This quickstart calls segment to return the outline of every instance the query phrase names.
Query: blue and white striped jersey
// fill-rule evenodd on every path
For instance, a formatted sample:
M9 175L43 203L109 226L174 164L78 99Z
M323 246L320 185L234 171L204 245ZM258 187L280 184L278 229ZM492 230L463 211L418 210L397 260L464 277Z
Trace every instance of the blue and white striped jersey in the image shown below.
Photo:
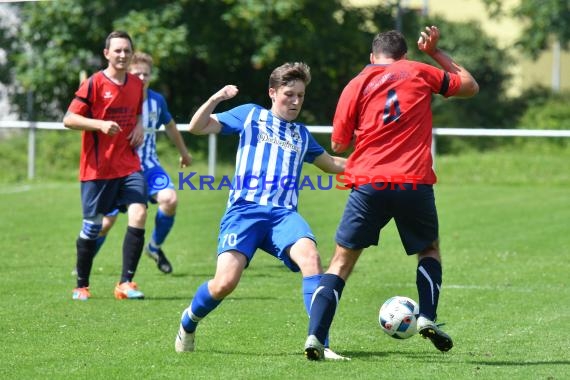
M228 206L240 199L257 203L261 205L269 205L296 210L298 201L298 186L301 179L302 162L312 163L325 149L319 145L303 124L285 121L272 114L269 110L255 104L246 104L234 108L228 111L215 114L222 125L221 134L240 134L239 146L236 156L236 170L229 195Z
M138 152L140 158L143 171L146 171L160 164L157 154L156 147L156 133L162 125L166 125L173 119L169 111L165 100L162 95L149 89L147 91L147 97L143 102L143 111L142 115L144 132L144 143L139 147Z

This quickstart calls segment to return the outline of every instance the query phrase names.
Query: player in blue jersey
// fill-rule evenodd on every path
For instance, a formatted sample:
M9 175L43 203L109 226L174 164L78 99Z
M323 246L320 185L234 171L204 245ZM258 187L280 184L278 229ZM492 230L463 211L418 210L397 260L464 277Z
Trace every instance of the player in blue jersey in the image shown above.
M218 241L218 260L214 278L199 286L189 307L183 312L178 333L175 340L176 352L193 351L195 332L198 322L217 307L237 286L244 270L249 264L258 248L276 257L293 272L301 271L304 303L308 314L312 296L323 272L313 233L307 223L297 211L298 194L297 181L300 177L303 162L312 163L327 173L339 173L343 171L346 159L329 155L314 139L303 124L294 122L302 108L306 87L311 80L309 67L303 63L287 63L274 70L270 76L268 93L272 103L269 110L255 104L245 104L221 113L212 113L220 102L236 97L238 90L236 86L227 85L213 95L196 111L190 122L190 132L197 134L238 134L240 138L236 159L236 170L225 213L221 220ZM345 359L327 347L326 354L329 359Z
M155 225L149 242L145 246L145 253L157 263L158 269L164 273L172 273L172 266L161 247L173 226L177 207L177 195L172 181L166 172L161 166L157 153L156 144L156 133L164 124L166 133L177 148L180 154L180 167L184 168L192 163L192 158L187 149L174 120L169 112L165 99L162 95L148 88L152 72L153 61L150 55L140 52L135 52L129 66L129 72L139 77L144 83L143 119L144 135L144 142L137 150L139 155L144 176L148 186L149 201L158 205L155 221ZM97 252L105 240L108 232L117 220L118 209L104 217L102 230L97 241Z

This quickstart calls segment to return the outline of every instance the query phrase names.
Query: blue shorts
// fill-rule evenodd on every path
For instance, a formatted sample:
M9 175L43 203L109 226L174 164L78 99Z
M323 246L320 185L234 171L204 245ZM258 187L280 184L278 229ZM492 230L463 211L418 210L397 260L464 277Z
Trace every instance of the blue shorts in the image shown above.
M129 204L137 203L146 204L147 197L146 184L142 172L135 172L125 177L105 180L93 180L81 182L81 195L83 214L83 218L89 218L101 214L106 215L116 209L124 212Z
M220 234L218 238L218 255L226 251L235 250L246 256L248 266L258 247L279 259L293 272L297 272L301 269L290 259L287 249L300 239L307 238L316 241L315 237L306 221L296 211L281 207L264 206L256 203L244 201L238 201L229 207L221 220L220 229Z
M378 245L381 230L390 220L394 218L402 243L408 255L412 255L422 251L438 239L438 220L433 189L433 185L411 184L396 184L392 186L386 186L382 183L361 185L351 191L334 240L340 245L352 249L363 249L373 245Z
M160 166L156 166L144 171L143 172L148 191L148 199L151 203L156 204L157 202L155 196L159 191L166 189L175 189L173 182L165 170Z

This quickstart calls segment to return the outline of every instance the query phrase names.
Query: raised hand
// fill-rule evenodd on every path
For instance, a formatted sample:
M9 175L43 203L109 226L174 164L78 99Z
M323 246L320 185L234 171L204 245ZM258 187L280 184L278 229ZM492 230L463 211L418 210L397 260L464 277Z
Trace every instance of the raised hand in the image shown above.
M431 55L436 52L437 48L437 43L439 39L440 35L439 29L435 25L430 27L425 27L425 32L421 32L417 43L419 50Z

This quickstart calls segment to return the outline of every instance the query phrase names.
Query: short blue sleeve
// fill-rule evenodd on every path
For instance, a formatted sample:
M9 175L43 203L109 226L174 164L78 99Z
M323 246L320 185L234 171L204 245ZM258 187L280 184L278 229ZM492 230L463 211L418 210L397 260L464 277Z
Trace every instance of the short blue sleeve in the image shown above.
M307 151L303 160L304 162L311 163L319 156L325 152L325 150L314 138L306 128L304 128L307 134L308 138L308 144Z
M172 116L169 112L167 104L163 96L159 94L158 93L157 99L159 107L160 110L159 115L158 125L166 125L172 120Z
M258 106L254 104L245 104L236 107L227 111L215 114L222 127L220 134L238 134L242 132L247 118L251 111Z

